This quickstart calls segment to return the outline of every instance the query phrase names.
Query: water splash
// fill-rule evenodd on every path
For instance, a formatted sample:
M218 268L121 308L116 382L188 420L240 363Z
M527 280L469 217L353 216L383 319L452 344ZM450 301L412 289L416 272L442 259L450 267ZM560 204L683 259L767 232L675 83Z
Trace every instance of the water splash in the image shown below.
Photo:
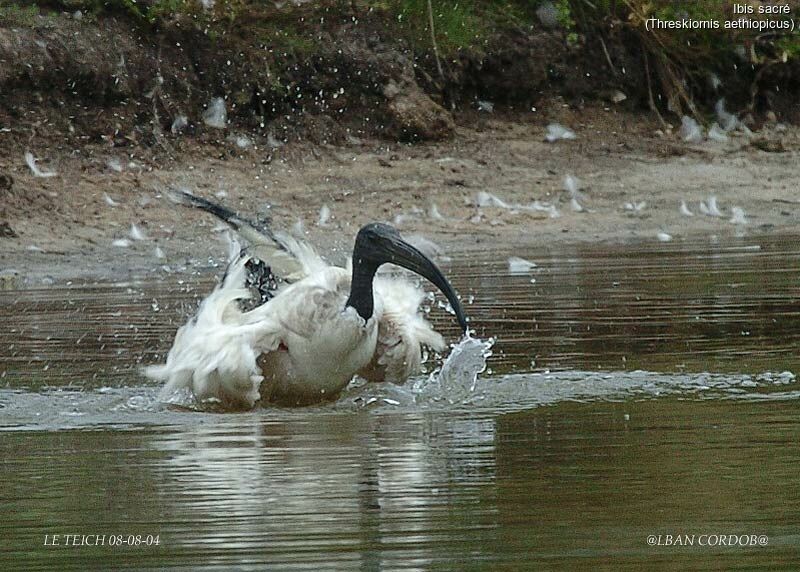
M575 132L568 128L556 123L547 125L547 132L545 136L545 141L552 143L561 140L573 140L577 138Z
M37 164L38 159L35 158L31 152L25 152L24 157L27 164L34 176L44 178L48 178L57 176L57 173L53 171L45 171L40 168Z
M697 143L703 141L703 128L691 117L684 115L681 120L682 122L679 134L684 142L693 143Z
M537 264L533 262L516 256L513 256L508 258L508 270L510 274L515 275L529 273L537 268Z
M376 413L467 410L473 413L505 413L570 402L624 401L676 397L698 401L800 401L797 377L792 371L769 371L757 374L665 373L642 371L551 371L489 375L485 367L494 341L467 338L454 347L442 368L426 378L421 377L412 385L400 386L390 383L374 384L357 378L336 402L300 408L277 408L266 404L252 413L259 417L294 419L323 414L352 412L367 409ZM189 392L177 392L165 398L157 386L102 387L93 391L60 388L35 391L0 388L0 432L23 430L66 430L80 428L112 427L123 428L165 425L195 425L207 415L227 414L226 409L212 402L198 403Z
M477 338L466 337L454 347L438 372L434 372L426 382L415 384L415 390L424 397L431 397L435 399L443 399L451 403L462 403L468 401L474 392L478 380L478 376L487 369L487 360L492 354L491 349L495 342L494 338L484 340Z
M212 99L202 117L205 124L212 128L223 129L227 127L227 115L225 102L223 98L219 97Z

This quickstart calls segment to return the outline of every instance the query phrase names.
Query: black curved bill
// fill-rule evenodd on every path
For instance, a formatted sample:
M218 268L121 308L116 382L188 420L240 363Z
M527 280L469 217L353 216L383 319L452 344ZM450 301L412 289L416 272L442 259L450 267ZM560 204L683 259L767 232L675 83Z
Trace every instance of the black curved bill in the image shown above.
M463 334L467 334L468 327L466 317L460 302L452 286L436 264L420 251L402 239L399 235L393 236L384 236L385 240L381 245L386 262L392 263L412 271L425 278L437 287L446 297L454 311Z

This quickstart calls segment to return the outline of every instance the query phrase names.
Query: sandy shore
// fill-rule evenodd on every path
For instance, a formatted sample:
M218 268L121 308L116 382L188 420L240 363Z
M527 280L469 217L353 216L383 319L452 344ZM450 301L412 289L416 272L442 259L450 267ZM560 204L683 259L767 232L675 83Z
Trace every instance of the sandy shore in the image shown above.
M461 119L456 139L445 143L418 145L352 140L348 146L269 146L266 141L251 140L252 146L240 149L234 138L199 144L188 139L168 148L123 153L115 149L96 147L77 150L35 149L42 169L57 171L56 177L35 177L20 154L4 158L0 171L14 179L0 216L17 236L0 238L0 270L20 272L20 285L33 287L54 282L106 279L123 280L158 270L202 266L225 255L217 222L207 215L176 206L163 197L167 187L183 187L253 216L270 216L275 224L287 228L300 221L311 240L324 252L346 252L359 225L376 220L393 222L405 233L425 236L450 252L517 244L652 241L668 238L679 242L716 234L721 240L744 233L796 233L800 222L799 170L800 130L794 127L766 129L752 137L732 136L728 142L683 143L677 135L661 135L654 119L597 108L578 112L566 110L543 119L534 113L509 117L485 113ZM577 139L552 143L544 142L545 125L555 119L575 130ZM581 212L576 211L563 182L567 174L579 179ZM723 217L702 215L699 203L715 195ZM490 193L508 206L476 206L480 192ZM731 222L734 206L742 210L747 224ZM763 151L753 140L770 141L773 152ZM145 240L131 238L131 225L141 230ZM330 219L319 225L322 207L329 209ZM682 200L694 216L680 213ZM529 208L537 201L550 211Z

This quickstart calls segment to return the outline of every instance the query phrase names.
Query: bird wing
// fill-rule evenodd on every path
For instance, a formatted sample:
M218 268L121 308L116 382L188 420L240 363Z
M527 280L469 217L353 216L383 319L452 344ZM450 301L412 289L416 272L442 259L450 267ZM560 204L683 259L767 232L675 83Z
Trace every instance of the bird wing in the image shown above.
M277 349L280 343L280 322L262 311L262 320L255 321L246 319L238 302L250 296L250 292L242 286L245 280L247 257L241 257L230 264L225 278L201 304L196 315L178 330L165 364L146 367L143 373L150 378L165 383L159 397L168 402L178 390L188 389L199 402L214 400L229 408L251 408L260 397L259 389L263 376L256 362L259 355Z
M307 242L282 231L272 229L264 223L254 222L217 203L195 195L185 190L174 190L169 192L169 196L175 203L200 209L212 214L226 223L243 239L248 243L250 256L264 261L276 277L291 282L296 281L328 267L312 246Z
M442 351L446 346L443 338L420 313L420 307L425 297L424 291L399 277L378 277L374 284L375 294L381 298L382 310L378 323L378 337L375 352L369 365L359 372L360 376L370 381L388 381L401 384L420 371L422 359L422 347L426 346L436 351Z

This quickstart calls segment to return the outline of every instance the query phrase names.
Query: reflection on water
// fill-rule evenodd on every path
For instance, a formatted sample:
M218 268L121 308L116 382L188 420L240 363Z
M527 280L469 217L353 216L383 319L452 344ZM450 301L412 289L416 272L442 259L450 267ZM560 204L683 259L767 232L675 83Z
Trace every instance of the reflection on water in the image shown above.
M775 363L797 364L797 348L800 344L800 251L797 239L771 240L746 240L734 245L699 246L661 245L637 249L578 247L567 256L562 249L552 255L529 256L540 266L528 275L514 275L498 279L499 265L477 262L457 269L458 277L470 284L468 292L476 297L476 303L469 309L472 320L500 339L495 353L501 358L494 368L502 370L529 369L531 357L538 368L641 369L660 371L706 371L757 372L776 367Z
M422 381L405 388L355 385L335 404L297 410L272 409L243 414L215 414L173 410L155 402L156 388L137 377L136 368L168 349L172 334L210 284L132 284L0 293L0 446L4 519L0 527L2 569L194 569L217 570L309 569L373 570L594 568L609 569L795 569L800 541L795 518L800 512L798 389L796 378L800 328L800 255L783 242L750 240L735 246L678 250L586 248L570 253L522 252L540 266L527 275L506 275L504 257L478 257L448 270L465 299L479 335L498 337L489 366L472 391L455 399ZM766 534L768 546L693 548L647 546L648 534ZM149 547L44 547L45 534L159 535L160 545ZM433 310L434 317L445 330L453 323Z
M455 508L450 502L449 480L466 478L475 488L493 481L493 420L434 419L417 416L360 417L356 422L337 416L320 416L310 436L305 423L255 423L242 433L242 427L205 427L163 437L154 442L154 448L170 454L164 471L171 481L165 486L194 504L202 514L198 537L186 540L188 545L203 544L209 536L219 535L219 524L240 518L243 526L224 532L223 556L231 554L231 544L244 551L255 550L275 563L288 561L309 562L319 557L321 563L383 563L394 560L424 567L436 559L437 538ZM252 538L267 539L268 546L252 547ZM317 433L327 435L319 440Z
M501 415L410 414L348 415L326 413L276 421L259 414L207 416L194 423L132 431L74 431L17 433L1 441L4 460L4 503L10 509L2 525L5 555L24 570L49 564L60 569L83 569L113 561L115 570L180 564L193 569L242 570L272 568L371 570L451 568L469 553L468 569L539 566L590 567L622 558L619 569L652 568L651 562L704 564L718 569L757 566L767 569L792 569L800 543L795 517L800 509L800 486L795 474L800 458L796 401L740 404L665 400L571 403ZM767 534L769 546L741 549L684 550L646 545L648 534ZM160 546L147 548L42 548L44 534L159 534Z

